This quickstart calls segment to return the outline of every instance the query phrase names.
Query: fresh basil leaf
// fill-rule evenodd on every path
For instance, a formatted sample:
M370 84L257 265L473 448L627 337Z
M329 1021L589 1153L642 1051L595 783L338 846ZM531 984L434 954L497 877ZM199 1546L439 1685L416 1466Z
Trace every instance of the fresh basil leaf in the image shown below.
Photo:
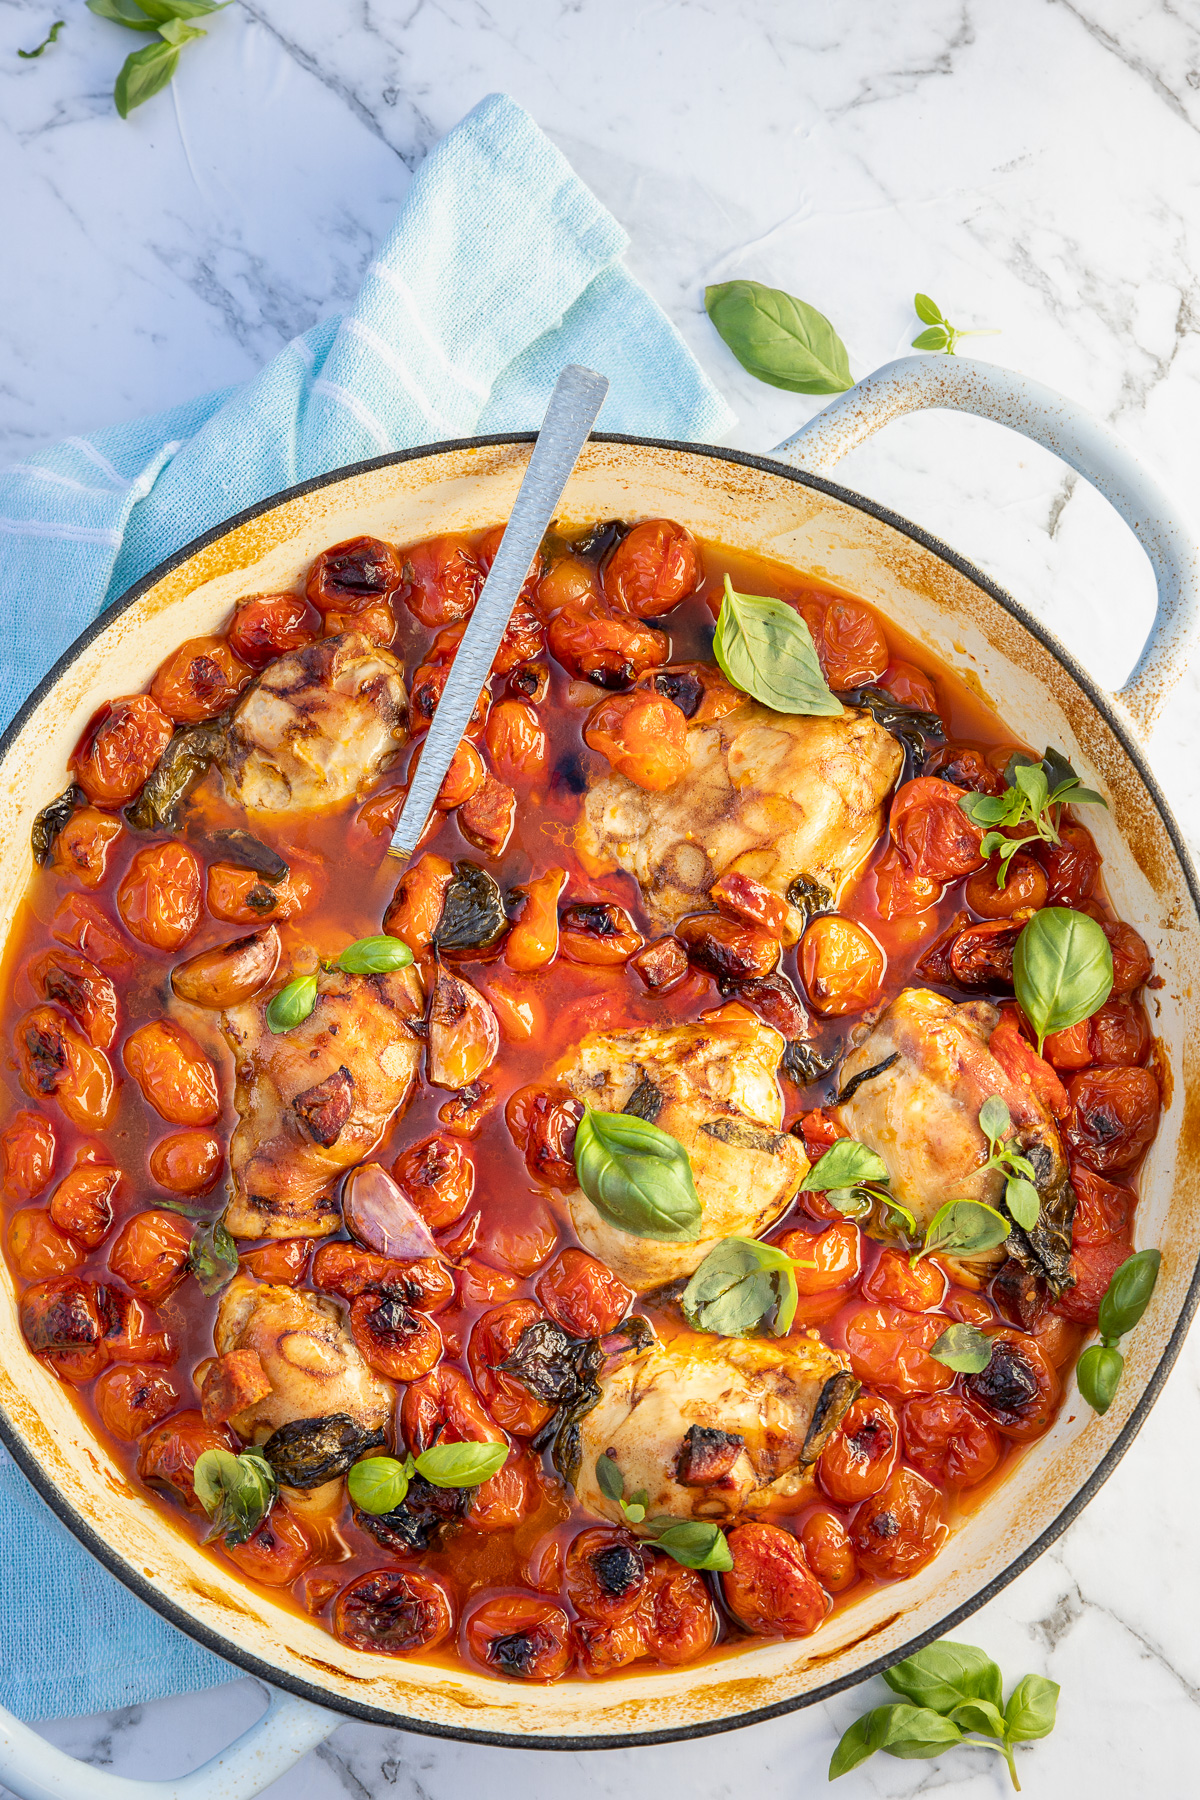
M886 1163L878 1154L866 1145L851 1138L842 1138L836 1140L815 1163L804 1180L800 1191L827 1192L831 1189L845 1189L872 1182L887 1183L890 1179Z
M193 1467L192 1478L197 1499L212 1522L208 1538L223 1537L227 1545L234 1546L247 1540L269 1511L277 1493L277 1484L273 1471L262 1456L250 1451L238 1455L223 1449L212 1449L202 1453Z
M624 1478L614 1458L604 1454L597 1458L595 1468L597 1484L605 1497L614 1501L621 1501L624 1493Z
M978 1114L978 1123L987 1138L993 1142L1000 1140L1011 1127L1011 1116L1008 1106L1001 1097L993 1095L985 1101Z
M171 19L159 25L159 34L163 41L177 48L182 48L186 43L208 35L202 28L190 26L178 19Z
M1078 774L1064 753L1052 746L1047 746L1040 765L1051 789L1067 784L1078 784L1079 780ZM1010 760L1010 767L1014 766L1018 760L1023 761L1030 760L1017 756Z
M153 32L156 28L155 23L134 0L86 0L88 9L98 16L140 32Z
M859 1218L869 1214L872 1208L872 1199L869 1193L861 1188L842 1188L825 1190L825 1199L846 1217Z
M1037 1033L1039 1054L1047 1037L1089 1018L1107 1001L1113 986L1112 950L1100 925L1087 914L1065 907L1046 907L1035 913L1022 929L1014 948L1013 977L1017 1001Z
M1056 1720L1056 1710L1060 1689L1059 1685L1039 1675L1027 1674L1015 1687L1005 1707L1004 1719L1007 1736L1011 1742L1030 1741L1044 1737L1053 1730Z
M825 681L810 630L798 610L777 599L738 593L727 576L713 643L714 656L730 683L777 712L836 717L844 710Z
M774 1335L785 1335L794 1320L798 1299L793 1260L777 1247L733 1235L714 1246L693 1274L681 1299L682 1311L694 1328L730 1338L750 1335L774 1312Z
M1024 796L1031 817L1035 817L1043 811L1049 800L1049 785L1045 774L1039 765L1021 764L1014 771L1015 785Z
M995 1737L1002 1740L1005 1734L1005 1719L998 1706L985 1699L966 1700L954 1708L948 1716L964 1731L972 1731Z
M853 385L845 346L827 318L809 305L783 291L742 279L706 287L705 307L720 336L744 368L755 377L777 388L809 394L830 394L845 391Z
M999 1212L983 1203L966 1200L946 1202L935 1214L927 1229L921 1255L937 1252L955 1255L973 1255L982 1253L1002 1243L1009 1236L1010 1224Z
M835 1748L828 1770L828 1779L832 1781L853 1770L883 1747L888 1739L894 1715L899 1712L912 1712L913 1708L905 1708L893 1703L876 1708L861 1717L848 1728Z
M914 308L920 320L927 325L944 324L943 315L934 301L928 296L918 292L914 297Z
M147 101L169 84L175 72L180 54L180 49L161 40L129 55L119 72L114 87L114 100L119 114L124 120L133 109Z
M959 800L959 808L972 822L982 826L997 826L1009 823L1014 809L1014 799L1012 793L996 796L973 792L962 795Z
M349 945L339 954L336 966L343 971L356 974L391 972L410 965L413 960L413 953L408 944L399 939L385 934L360 939Z
M699 1238L702 1213L688 1154L677 1140L648 1121L626 1114L616 1114L588 1109L578 1125L573 1156L581 1189L608 1222L631 1235L662 1242L691 1242Z
M57 20L52 24L46 37L34 50L26 51L18 48L17 53L18 57L24 60L33 60L41 57L46 49L57 42L60 32L65 26L66 20Z
M1124 1368L1124 1359L1119 1350L1110 1345L1097 1344L1086 1349L1080 1357L1076 1366L1076 1375L1081 1395L1094 1412L1101 1415L1107 1411L1118 1389Z
M406 1464L391 1457L363 1457L348 1470L347 1484L351 1500L361 1511L374 1515L389 1513L401 1505L407 1494L410 1476Z
M680 1564L690 1569L726 1572L733 1569L733 1558L723 1531L713 1524L695 1520L671 1522L651 1521L651 1528L655 1547L664 1551Z
M933 1344L929 1354L944 1365L960 1373L980 1373L989 1365L993 1351L993 1340L971 1324L957 1323L948 1327Z
M232 0L137 0L142 10L159 25L175 20L184 20L209 15L232 4Z
M916 1705L945 1714L967 1700L983 1700L998 1708L1002 1703L1003 1681L999 1666L978 1647L947 1640L932 1644L884 1672L883 1680L895 1691L904 1695Z
M1019 1177L1012 1177L1007 1181L1005 1189L1005 1202L1013 1221L1028 1233L1036 1227L1041 1211L1041 1201L1037 1189L1029 1180Z
M315 1007L317 996L317 976L303 975L294 978L273 996L266 1009L266 1022L271 1032L277 1035L295 1027L307 1019Z
M1109 1339L1121 1337L1133 1329L1141 1319L1151 1298L1161 1266L1161 1252L1155 1248L1148 1248L1134 1254L1119 1266L1112 1276L1099 1307L1098 1323L1102 1338Z
M416 1471L432 1485L441 1488L462 1488L478 1486L499 1471L507 1460L509 1452L506 1444L493 1442L464 1442L460 1443L439 1443L424 1451L415 1460Z
M218 1219L206 1225L201 1225L193 1235L188 1254L188 1266L202 1292L210 1297L223 1289L238 1271L238 1253L236 1245L223 1223Z
M945 325L933 325L920 333L911 342L911 347L926 351L944 350L949 344L949 336Z
M889 1195L880 1196L888 1213L895 1215L900 1221L909 1235L914 1238L919 1237L919 1232L915 1218L910 1210Z
M963 1734L954 1722L929 1709L898 1702L872 1710L847 1732L837 1747L830 1765L829 1779L834 1779L858 1765L878 1749L903 1760L931 1758L963 1742Z

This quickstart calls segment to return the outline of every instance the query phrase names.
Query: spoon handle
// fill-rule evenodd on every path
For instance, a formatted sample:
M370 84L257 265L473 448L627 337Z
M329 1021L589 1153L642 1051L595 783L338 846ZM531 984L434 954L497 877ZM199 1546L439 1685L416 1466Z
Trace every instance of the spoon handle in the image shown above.
M518 596L609 389L608 378L580 366L571 364L560 373L494 560L462 640L432 720L409 791L387 853L402 860L412 856L489 672Z

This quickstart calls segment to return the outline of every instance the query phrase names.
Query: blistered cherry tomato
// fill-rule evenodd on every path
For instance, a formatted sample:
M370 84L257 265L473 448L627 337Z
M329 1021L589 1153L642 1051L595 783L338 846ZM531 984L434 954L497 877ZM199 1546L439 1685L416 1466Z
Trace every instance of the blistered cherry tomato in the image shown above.
M151 685L151 695L165 714L176 722L196 723L214 718L228 707L251 679L251 669L237 655L227 640L216 635L187 640L168 657L158 670Z
M147 1102L168 1122L191 1126L208 1125L216 1120L220 1107L218 1082L214 1066L192 1037L171 1019L163 1018L141 1026L127 1038L123 1051L124 1064L140 1087Z
M71 876L88 888L97 888L105 877L108 856L115 842L125 833L121 820L90 806L82 806L75 810L56 838L52 854L52 864L55 870Z
M473 796L484 783L486 776L486 768L478 749L464 738L456 747L450 766L441 784L435 804L440 811L451 811Z
M506 1103L505 1116L510 1135L523 1153L528 1171L537 1180L563 1191L571 1191L578 1185L572 1145L583 1108L563 1084L535 1084L518 1090Z
M938 1392L954 1384L954 1372L928 1354L944 1328L944 1322L932 1315L916 1315L889 1305L863 1306L848 1317L843 1332L855 1375L865 1383L894 1398L903 1399L922 1392Z
M976 745L958 744L944 744L934 748L925 759L922 773L928 777L938 776L958 788L997 796L1005 785L1002 771L1004 763L997 768L989 755Z
M1066 1129L1067 1142L1073 1156L1087 1167L1099 1173L1120 1172L1131 1168L1147 1149L1157 1133L1160 1102L1158 1083L1151 1070L1135 1067L1090 1069L1072 1076L1067 1086L1071 1107Z
M878 996L886 966L885 952L868 930L854 921L828 913L813 920L805 932L799 951L800 972L810 1004L822 1015L839 1016L864 1010Z
M471 1156L459 1139L445 1133L436 1133L401 1153L391 1169L398 1185L432 1230L440 1230L455 1222L465 1210L472 1196L475 1172Z
M303 596L291 593L253 596L239 605L226 635L235 654L254 670L260 669L277 656L306 646L317 640L321 617Z
M1128 1239L1113 1238L1097 1243L1074 1243L1070 1260L1070 1272L1073 1284L1065 1290L1053 1306L1054 1313L1075 1324L1090 1327L1097 1323L1100 1302L1115 1272L1133 1252Z
M422 664L413 675L411 690L411 728L414 736L426 730L434 715L450 673L450 661ZM470 716L469 726L478 726L486 717L491 701L490 691L486 685L482 689Z
M566 605L573 603L590 603L594 608L600 600L594 565L578 557L566 556L557 559L540 579L533 604L542 620L549 620Z
M781 952L779 937L762 927L714 913L700 913L679 920L675 934L693 963L713 974L722 982L733 983L769 976L777 967Z
M107 1324L112 1322L102 1315L96 1286L71 1274L44 1280L28 1287L20 1297L20 1324L24 1336L34 1354L67 1355L81 1353L92 1358L90 1370L67 1371L81 1379L90 1379L104 1363L103 1341Z
M194 1127L173 1133L159 1141L150 1153L149 1168L153 1181L170 1192L185 1195L196 1195L209 1191L220 1173L224 1154L220 1140L210 1131Z
M178 1404L180 1396L173 1381L159 1369L126 1364L105 1370L97 1380L94 1397L102 1422L109 1432L126 1442L133 1442L171 1413Z
M687 772L689 761L687 718L676 704L653 691L640 689L603 700L589 715L584 732L585 743L606 757L613 769L643 789L662 792L674 786Z
M527 1451L512 1451L502 1468L472 1491L469 1516L469 1523L474 1530L485 1532L513 1531L522 1520L536 1509L541 1499L541 1489L536 1475L533 1458Z
M127 1221L110 1248L107 1266L131 1289L153 1302L163 1298L181 1278L187 1265L193 1232L193 1226L177 1214L163 1210L149 1209L135 1215Z
M868 607L855 600L835 598L825 603L810 601L802 603L800 610L809 626L827 682L835 690L844 690L877 683L888 665L889 653L879 621Z
M979 1483L993 1471L1000 1457L1002 1445L998 1431L985 1417L961 1396L947 1393L914 1397L903 1408L902 1420L906 1458L918 1471L938 1483L955 1488L965 1488Z
M858 1578L857 1564L846 1527L836 1513L827 1508L819 1508L808 1517L801 1529L800 1540L806 1561L823 1588L830 1594L840 1593L854 1585Z
M111 1165L95 1163L80 1163L59 1181L50 1201L49 1212L56 1225L91 1250L98 1247L110 1229L113 1217L113 1197L121 1180L120 1171Z
M244 925L262 925L291 918L302 911L312 893L312 879L302 870L292 870L281 882L271 883L255 871L216 861L208 867L206 887L206 905L212 915L221 920Z
M350 1322L353 1339L364 1359L376 1373L395 1381L411 1381L428 1372L439 1361L443 1348L441 1334L433 1320L390 1293L359 1295L350 1305Z
M559 951L568 961L597 966L613 966L625 962L642 947L644 940L634 925L631 915L623 908L611 902L583 902L561 908L559 918Z
M503 954L506 966L519 973L527 973L547 966L555 960L559 947L558 900L567 879L566 870L552 867L540 877L522 884L514 897L524 895L520 912L505 938Z
M234 1545L224 1540L219 1544L223 1552L245 1576L264 1585L280 1587L289 1586L313 1559L314 1550L300 1521L278 1501L269 1514L242 1543Z
M478 1254L505 1271L527 1278L543 1267L554 1253L558 1239L558 1228L551 1212L544 1202L535 1197L528 1197L518 1210L484 1212L477 1242Z
M715 1640L717 1628L716 1611L703 1577L665 1555L651 1554L647 1588L637 1614L647 1655L664 1665L674 1667L691 1662L708 1651Z
M790 1638L807 1636L820 1625L829 1609L829 1600L805 1562L800 1546L790 1532L772 1524L754 1523L737 1526L727 1537L734 1567L720 1577L727 1607L744 1629L757 1635Z
M646 1654L645 1638L640 1614L613 1625L603 1624L587 1618L576 1619L571 1626L572 1643L577 1664L581 1673L591 1678L598 1678L629 1665Z
M332 1619L333 1632L341 1642L360 1650L399 1656L434 1648L449 1636L454 1627L454 1607L448 1586L433 1575L393 1568L371 1572L348 1584L336 1598Z
M581 1249L572 1247L562 1251L552 1264L540 1277L536 1286L537 1297L551 1318L573 1336L584 1338L598 1337L615 1329L632 1305L635 1295L602 1262Z
M1119 1239L1123 1241L1129 1236L1129 1224L1136 1198L1126 1187L1108 1181L1076 1161L1070 1164L1070 1181L1076 1197L1072 1226L1072 1247L1107 1243Z
M70 1274L82 1264L84 1256L81 1246L55 1224L46 1208L31 1205L12 1214L8 1231L8 1247L18 1272L26 1281L41 1281L53 1276Z
M116 806L135 797L158 762L173 733L173 722L151 697L141 694L109 702L94 716L69 762L75 780L90 800L102 806Z
M639 1607L648 1589L648 1576L645 1556L631 1533L621 1527L599 1526L586 1529L574 1538L567 1553L565 1565L565 1583L567 1595L577 1612L602 1623L615 1624L632 1615Z
M502 524L489 529L476 543L473 552L475 561L486 576L490 572L506 527ZM525 611L530 610L546 565L545 555L540 549L535 557L521 589L518 604Z
M1059 1032L1048 1035L1043 1042L1043 1057L1056 1070L1064 1073L1087 1067L1094 1061L1090 1046L1089 1031L1090 1021L1086 1019Z
M554 615L547 633L549 652L573 676L594 681L597 685L613 688L629 686L639 675L668 661L669 640L664 634L644 625L634 624L628 617L611 614L595 601L570 602Z
M888 1402L878 1395L861 1395L850 1406L837 1429L827 1441L818 1460L817 1470L821 1488L835 1501L845 1504L854 1503L877 1491L888 1478L898 1454L899 1430L894 1412Z
M945 1535L940 1492L921 1476L903 1465L898 1465L883 1488L862 1503L855 1515L848 1534L859 1564L870 1574L887 1579L904 1579L914 1574L935 1555Z
M91 962L113 975L126 975L137 965L137 957L119 931L106 916L95 901L84 895L69 894L57 909L51 924L51 935L59 942L77 950Z
M557 1679L566 1672L571 1655L570 1628L566 1614L551 1602L532 1594L508 1594L486 1599L467 1616L463 1635L470 1655L490 1673L521 1679L546 1682Z
M1019 852L1009 860L1003 886L997 885L998 861L994 858L968 877L964 890L964 899L973 912L985 919L1008 919L1020 909L1039 909L1046 904L1048 893L1047 877L1041 864L1026 852Z
M532 1300L512 1300L488 1311L474 1324L468 1346L468 1360L474 1385L485 1407L500 1426L514 1436L532 1438L552 1416L554 1409L535 1398L519 1380L498 1367L514 1352L524 1329L546 1316Z
M401 1426L406 1447L415 1455L437 1442L503 1442L504 1434L486 1411L464 1373L444 1363L407 1386L401 1408Z
M492 857L500 857L512 833L516 814L516 796L511 786L489 773L481 786L460 804L456 815L459 829L467 840Z
M1091 1062L1108 1066L1142 1066L1150 1052L1151 1035L1144 1009L1139 1003L1111 997L1086 1023Z
M883 690L903 705L936 714L938 709L936 688L931 677L911 663L901 660L891 660L877 683Z
M383 928L386 933L403 940L417 956L428 949L441 918L447 892L454 878L453 867L447 860L427 852L406 871L398 883L383 919Z
M1057 1118L1064 1118L1069 1108L1067 1091L1050 1065L1035 1049L1021 1031L1018 1013L1014 1007L1006 1006L1001 1009L1000 1020L988 1040L989 1051L1009 1076L1021 1086L1029 1085L1038 1100Z
M932 1312L941 1308L948 1288L948 1280L945 1274L932 1260L924 1259L912 1268L906 1254L893 1249L884 1249L862 1285L861 1291L865 1299L889 1304L912 1313Z
M64 948L53 948L34 958L27 968L27 977L36 994L48 1000L56 1002L73 1015L95 1047L107 1051L116 1033L118 1015L116 991L112 981L86 958Z
M320 554L313 562L306 583L307 597L322 614L334 610L346 613L359 612L391 594L401 583L401 565L393 548L377 538L363 536L343 542Z
M0 1151L3 1157L4 1197L10 1202L28 1201L41 1193L49 1179L55 1155L55 1135L50 1121L42 1113L24 1110L16 1114L0 1135Z
M198 1410L185 1410L153 1428L141 1439L136 1472L146 1485L177 1500L190 1510L199 1513L203 1510L195 1494L193 1475L195 1463L209 1449L236 1450L236 1443L226 1427L208 1425Z
M794 1271L797 1289L801 1296L821 1294L844 1288L857 1279L861 1266L861 1233L853 1221L839 1217L817 1234L799 1230L788 1232L779 1241L779 1248L800 1265L807 1263L812 1267L797 1266Z
M1153 968L1153 962L1148 948L1138 932L1130 924L1119 922L1103 922L1102 928L1109 942L1113 959L1113 993L1118 996L1127 996L1149 978Z
M1041 844L1037 852L1047 873L1049 904L1056 906L1077 907L1094 893L1100 871L1101 859L1090 833L1082 825L1064 824L1059 831L1060 844Z
M133 1295L112 1287L104 1289L106 1310L110 1316L106 1329L103 1347L107 1361L115 1363L157 1363L172 1365L178 1358L178 1349L171 1333L160 1329L156 1314Z
M177 951L194 932L201 916L202 870L197 856L184 844L170 843L146 847L136 854L117 891L117 908L128 931L145 944L163 951Z
M958 804L965 791L935 777L919 777L902 784L893 800L890 815L891 838L907 867L920 877L946 882L968 875L983 867L984 860L979 849L984 830L967 817Z
M448 535L431 539L402 551L403 585L401 596L419 623L431 628L442 627L467 618L473 610L483 585L483 573L467 545L459 539Z
M116 1086L112 1069L105 1054L86 1039L53 1007L46 1005L35 1007L19 1021L13 1038L22 1084L31 1095L53 1096L71 1122L84 1131L104 1130L110 1122L114 1106Z
M615 607L640 618L656 617L672 609L699 585L702 572L698 548L690 533L670 520L648 520L634 527L615 548L602 570L602 587L607 598Z
M327 611L324 620L324 636L328 638L352 631L360 634L377 647L383 648L392 644L397 628L395 615L390 605L385 602L377 602L357 612Z
M1051 1424L1062 1394L1057 1373L1034 1338L1016 1330L1005 1328L990 1333L993 1347L991 1360L983 1371L965 1376L962 1384L978 1407L1003 1436L1024 1442L1042 1434Z
M534 708L519 700L507 699L496 703L490 710L485 728L485 743L494 771L501 781L511 784L529 783L541 779L546 771L548 755L547 737Z
M296 1285L304 1273L312 1243L310 1239L285 1239L272 1242L255 1251L243 1252L239 1259L239 1265L260 1280L281 1285Z

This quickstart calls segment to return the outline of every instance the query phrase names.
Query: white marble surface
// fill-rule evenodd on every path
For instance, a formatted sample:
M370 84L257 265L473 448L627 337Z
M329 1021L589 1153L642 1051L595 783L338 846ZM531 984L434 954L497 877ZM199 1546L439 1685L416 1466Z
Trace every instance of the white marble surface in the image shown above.
M132 40L70 0L0 0L0 436L6 456L248 376L295 332L346 301L426 148L485 92L503 87L528 107L632 234L631 266L671 314L738 410L737 446L769 447L820 404L754 384L715 340L701 307L704 283L743 274L791 289L830 313L859 374L901 352L917 328L908 308L913 289L929 290L956 322L1002 326L984 352L1062 388L1111 421L1189 498L1200 481L1200 3L1174 0L466 0L243 0L210 22L210 39L187 53L173 89L121 124L110 104L111 81ZM1200 1470L1200 1338L1192 1341L1132 1454L1064 1540L965 1629L1010 1671L1044 1670L1064 1686L1058 1733L1021 1756L1026 1792L1124 1800L1133 1785L1164 1800L1195 1793L1200 1721L1195 1492ZM841 478L938 532L1039 610L1102 680L1121 679L1151 612L1151 581L1141 553L1102 502L1040 452L983 423L936 415L903 422L842 466ZM282 1800L552 1796L568 1785L579 1800L820 1790L835 1735L875 1693L867 1690L770 1725L687 1746L562 1758L459 1746L351 1725L270 1792ZM44 1728L49 1738L105 1766L147 1775L182 1771L227 1740L261 1705L253 1682L221 1692ZM878 1758L841 1785L844 1797L1003 1792L1002 1767L961 1751L930 1765ZM1193 843L1200 835L1199 670L1179 688L1154 741L1154 760ZM36 63L16 59L65 11L61 42Z

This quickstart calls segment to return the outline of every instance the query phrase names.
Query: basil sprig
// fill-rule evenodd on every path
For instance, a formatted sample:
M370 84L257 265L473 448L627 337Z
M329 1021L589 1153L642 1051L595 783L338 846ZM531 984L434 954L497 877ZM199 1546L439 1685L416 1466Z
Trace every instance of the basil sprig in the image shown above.
M468 1488L478 1486L498 1472L507 1460L509 1452L505 1444L497 1442L437 1443L414 1457L410 1454L402 1461L389 1457L366 1456L353 1464L348 1473L347 1483L351 1499L361 1511L372 1514L391 1513L403 1503L414 1474L421 1476L433 1486L441 1488Z
M910 1255L910 1265L914 1268L927 1255L971 1256L981 1254L1004 1242L1010 1232L1010 1222L995 1209L981 1202L961 1199L946 1202L936 1212L927 1227L923 1243Z
M1054 845L1061 843L1058 829L1063 804L1108 804L1099 793L1084 787L1068 759L1055 749L1048 746L1040 763L1018 751L1010 759L1005 772L1006 787L999 796L971 793L961 796L958 806L976 825L988 827L979 849L983 857L998 857L997 886L1004 888L1011 858L1035 840ZM1026 825L1031 829L1015 839L1003 834Z
M1102 1342L1088 1348L1079 1359L1076 1372L1081 1394L1096 1413L1103 1414L1114 1399L1124 1368L1124 1359L1118 1347L1119 1340L1139 1323L1152 1295L1161 1265L1161 1254L1158 1249L1150 1248L1133 1254L1114 1273L1099 1306L1098 1323Z
M1013 958L1013 978L1017 1002L1037 1034L1039 1055L1047 1038L1092 1016L1108 1000L1113 984L1112 950L1101 926L1087 914L1065 907L1046 907L1038 911L1027 922L1016 941Z
M725 1572L733 1568L733 1559L724 1532L712 1523L695 1520L680 1521L663 1516L646 1519L645 1512L647 1497L645 1490L639 1490L627 1504L624 1498L624 1478L614 1458L603 1453L596 1461L597 1483L605 1497L619 1504L628 1523L641 1526L643 1534L679 1563L691 1569Z
M1027 1673L1014 1687L1005 1704L1002 1674L997 1664L976 1647L945 1641L933 1644L884 1673L884 1681L906 1701L875 1708L851 1725L836 1747L829 1768L830 1781L853 1770L878 1750L901 1759L931 1758L959 1745L992 1749L1005 1758L1014 1789L1020 1789L1012 1750L1019 1743L1042 1739L1054 1729L1059 1686L1041 1676Z
M574 1156L579 1186L608 1223L631 1235L663 1242L691 1242L699 1238L702 1211L688 1154L679 1141L650 1122L632 1115L586 1109L575 1137Z
M1011 1129L1011 1116L1006 1103L998 1096L991 1096L979 1110L978 1122L988 1142L989 1156L984 1169L999 1169L1005 1178L1005 1203L1013 1220L1025 1230L1030 1231L1036 1226L1040 1213L1040 1197L1034 1182L1035 1171L1030 1161L1019 1153L1015 1146L1004 1141Z
M845 391L853 385L846 348L827 318L811 306L783 291L750 280L740 279L706 287L705 307L720 336L744 368L757 379L780 389L809 394L830 394Z
M919 293L914 296L914 308L918 317L927 328L912 340L912 347L925 351L942 351L954 355L959 339L981 335L999 335L998 328L959 329L950 325L935 302L927 295Z
M391 972L410 965L413 961L413 953L408 944L385 933L357 940L346 947L337 958L335 967L345 972L359 974Z
M897 1225L915 1239L919 1234L913 1214L886 1191L891 1176L883 1159L865 1144L849 1137L835 1140L810 1169L799 1191L821 1192L840 1213L852 1218L865 1217L877 1204L896 1217L887 1221L893 1228Z
M314 1009L317 997L317 976L303 975L292 979L272 997L266 1009L266 1022L272 1033L278 1035L304 1022Z
M959 1373L979 1374L989 1366L993 1352L993 1340L975 1326L965 1323L957 1323L948 1327L933 1344L929 1353L934 1359Z
M839 716L844 709L826 684L810 629L797 609L777 599L739 593L725 574L724 592L713 643L714 658L731 683L763 704L781 713L821 716Z
M208 34L204 30L184 21L211 14L231 4L233 0L86 0L92 13L140 33L157 33L156 41L129 55L118 74L114 89L114 101L121 118L166 87L174 75L183 46Z
M790 1258L778 1247L745 1237L731 1236L722 1240L710 1251L691 1278L680 1300L684 1315L694 1328L727 1337L749 1336L770 1317L772 1332L779 1337L789 1332L799 1303L795 1267L815 1268L816 1264Z
M212 1523L206 1541L222 1536L229 1547L245 1542L269 1512L278 1491L276 1478L269 1463L259 1454L248 1450L238 1455L220 1448L205 1451L196 1460L192 1474L195 1495Z
M236 1243L220 1219L214 1219L198 1228L194 1233L188 1251L188 1266L202 1292L210 1297L223 1289L238 1271L239 1259Z

